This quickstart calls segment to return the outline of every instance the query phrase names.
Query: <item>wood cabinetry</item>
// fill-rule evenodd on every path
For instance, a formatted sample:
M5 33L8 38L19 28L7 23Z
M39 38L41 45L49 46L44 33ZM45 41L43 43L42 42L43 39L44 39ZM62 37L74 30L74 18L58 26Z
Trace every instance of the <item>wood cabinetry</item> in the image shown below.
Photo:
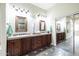
M40 37L42 38L42 47L46 46L47 44L47 37L45 36Z
M64 39L65 41L65 32L60 32L62 33L56 33L56 40L57 44L63 41Z
M42 36L42 47L46 46L50 46L51 42L51 35L45 35L47 36Z
M47 44L49 47L52 41L51 40L51 35L48 35L46 36L47 40Z
M21 47L22 45L21 51L22 49L22 55L23 55L31 51L31 47L32 43L31 45L32 40L31 39L33 38L29 37L27 38L22 38L21 43L22 43Z
M15 40L9 40L7 46L8 46L7 50L8 48L8 55L16 56L17 55L22 55L20 54L21 52L21 40L19 39Z
M7 54L12 56L21 55L25 55L29 52L37 49L42 48L46 46L50 46L51 42L51 34L47 34L49 35L43 35L30 37L20 38L22 39L16 39L8 40L7 44L8 42L7 47Z
M36 36L38 37L33 37L32 42L32 50L34 50L40 48L42 46L42 42L41 39L42 41L41 36Z

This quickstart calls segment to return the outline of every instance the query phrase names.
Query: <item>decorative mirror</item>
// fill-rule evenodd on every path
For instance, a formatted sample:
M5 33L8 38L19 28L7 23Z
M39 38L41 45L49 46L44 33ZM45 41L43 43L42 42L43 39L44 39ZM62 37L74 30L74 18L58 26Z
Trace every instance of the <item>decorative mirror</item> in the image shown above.
M39 27L40 31L45 31L46 30L46 26L45 21L41 20L40 21L40 27L39 25L40 29Z
M56 26L56 30L59 31L61 30L61 27L59 26L62 26L58 23Z
M15 31L18 32L27 32L27 21L26 17L16 16L15 19Z

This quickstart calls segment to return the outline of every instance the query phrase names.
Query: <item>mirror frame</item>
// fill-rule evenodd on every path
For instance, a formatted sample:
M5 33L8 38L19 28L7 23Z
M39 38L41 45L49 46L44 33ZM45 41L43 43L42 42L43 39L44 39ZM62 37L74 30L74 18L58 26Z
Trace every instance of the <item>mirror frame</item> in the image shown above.
M18 16L16 16L15 19L15 32L27 32L27 21L26 17ZM21 18L24 19L25 23L24 21L25 24L24 25L24 31L19 31L18 24L18 23Z
M40 19L39 26L39 30L41 31L45 31L46 29L46 25L45 21L41 20Z

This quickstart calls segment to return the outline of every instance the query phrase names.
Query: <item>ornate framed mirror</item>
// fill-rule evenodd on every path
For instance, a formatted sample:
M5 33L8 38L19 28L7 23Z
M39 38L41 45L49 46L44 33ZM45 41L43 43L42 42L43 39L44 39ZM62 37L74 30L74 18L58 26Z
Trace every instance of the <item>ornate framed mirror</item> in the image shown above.
M15 32L27 32L27 21L26 17L18 16L16 16L15 19Z
M41 20L40 19L39 30L41 31L45 31L46 29L46 25L45 21Z

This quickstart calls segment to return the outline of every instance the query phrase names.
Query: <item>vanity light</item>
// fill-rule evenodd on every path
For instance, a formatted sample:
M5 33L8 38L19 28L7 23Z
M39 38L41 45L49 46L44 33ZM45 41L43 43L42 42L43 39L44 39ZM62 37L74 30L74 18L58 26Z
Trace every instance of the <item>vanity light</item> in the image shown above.
M22 10L25 11L25 9Z
M24 12L24 10L26 14L30 11L28 10L27 10L19 8L15 8L15 5L13 5L13 8L17 11L21 10L19 11Z
M23 10L20 11L23 12Z
M46 18L48 16L44 15L39 14L35 15L38 17L42 17Z
M15 8L15 5L13 5L13 8Z
M38 14L37 17L41 16L42 15Z
M30 11L28 10L24 12L26 13L26 14Z
M20 11L20 8L19 9Z
M14 9L17 11L18 11L18 9Z
M29 12L25 11L26 14Z
M18 8L15 8L15 5L11 6L17 11L18 11Z
M28 13L26 12L25 12L26 14Z
M29 10L26 11L29 12Z

